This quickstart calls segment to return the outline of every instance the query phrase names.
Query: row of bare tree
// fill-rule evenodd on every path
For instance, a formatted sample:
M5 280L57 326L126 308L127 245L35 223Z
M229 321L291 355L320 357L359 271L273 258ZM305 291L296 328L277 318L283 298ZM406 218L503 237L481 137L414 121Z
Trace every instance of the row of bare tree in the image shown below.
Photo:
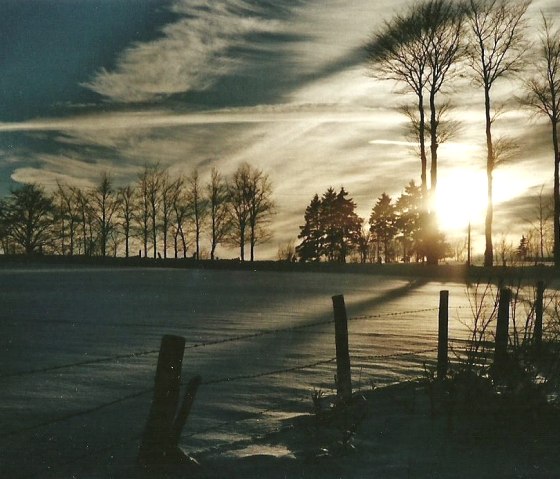
M199 260L203 242L208 246L210 259L215 259L217 247L222 244L239 248L241 260L245 260L245 246L249 246L251 262L254 258L256 245L270 238L269 222L275 210L270 179L263 171L243 162L229 178L224 178L218 170L212 169L208 183L203 184L196 169L189 177L172 177L169 171L157 164L145 165L134 184L116 187L109 174L103 173L95 187L85 189L60 183L51 195L37 185L28 184L12 191L10 195L0 202L0 235L4 252L13 253L24 252L28 254L40 252L67 255L108 256L120 252L128 258L133 243L141 246L140 255L167 258L170 250L175 258L186 257L191 246L194 250L192 257Z
M544 115L551 121L554 156L554 255L556 266L560 266L560 201L558 124L560 120L560 28L543 15L539 45L531 45L528 39L529 24L525 15L532 0L511 1L507 0L425 0L421 2L413 2L407 11L397 15L374 34L367 46L371 71L374 78L394 81L402 86L401 92L412 96L416 100L399 107L409 118L413 138L418 145L421 163L421 186L427 212L432 209L431 201L437 189L438 147L457 131L457 123L445 120L450 107L447 94L453 81L469 77L473 84L481 89L484 99L484 110L486 145L487 205L485 224L485 246L484 265L491 266L494 261L492 238L493 208L493 175L496 168L511 154L513 143L507 137L495 138L492 128L502 107L494 104L492 94L494 86L504 78L524 73L522 80L525 92L521 103ZM428 186L428 148L429 154L430 181Z

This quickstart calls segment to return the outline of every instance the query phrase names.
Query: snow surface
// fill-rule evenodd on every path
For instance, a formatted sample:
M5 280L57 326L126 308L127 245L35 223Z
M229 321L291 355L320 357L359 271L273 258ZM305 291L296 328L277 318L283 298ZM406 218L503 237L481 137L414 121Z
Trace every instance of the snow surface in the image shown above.
M436 354L439 290L450 290L450 337L464 338L467 332L461 321L471 315L463 284L351 274L220 271L124 268L18 268L0 269L0 477L20 478L45 477L134 477L136 454L151 402L153 382L160 340L165 333L186 337L182 377L186 383L196 373L204 378L181 440L181 446L196 458L223 460L230 457L243 462L246 475L258 457L277 457L276 468L295 456L286 443L270 444L261 441L293 419L312 411L311 392L334 394L335 353L331 295L344 294L349 318L350 350L354 388L365 390L423 375L423 363L433 364ZM344 477L365 477L357 461L355 476L347 468ZM320 468L317 477L343 477L332 471L330 475Z

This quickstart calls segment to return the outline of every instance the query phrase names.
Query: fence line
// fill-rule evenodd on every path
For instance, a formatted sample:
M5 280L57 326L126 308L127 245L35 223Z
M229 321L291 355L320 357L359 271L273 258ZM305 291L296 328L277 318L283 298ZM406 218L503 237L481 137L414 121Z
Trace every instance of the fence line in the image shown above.
M2 439L28 432L75 418L93 413L111 406L135 399L145 394L153 392L154 388L150 387L96 406L57 417L47 421L23 428L5 433L0 434L0 439ZM307 369L317 366L336 362L336 357L330 358L291 367L265 371L260 373L232 376L227 376L202 382L201 385L211 386L219 384L236 382L249 379L253 379L289 373ZM384 355L382 354L378 355L362 356L363 359L388 359L425 354L431 352L437 351L437 348L432 348L416 351L409 351ZM186 385L186 382L181 382L182 387Z
M128 401L136 398L153 391L154 387L151 387L113 400L87 409L66 414L53 419L17 430L7 432L0 435L0 439L2 439L38 429L44 427L52 425L78 417L90 414L114 405Z
M117 355L65 364L14 372L0 374L0 379L52 372L75 367L85 366L126 359L130 359L143 356L158 354L159 348L149 350ZM184 350L200 348L240 341L269 335L273 335L316 327L334 323L333 319L321 320L310 323L282 328L277 328L239 335L228 338L224 338L186 345ZM413 314L424 312L436 311L439 308L426 308L420 309L389 313L379 313L372 315L357 316L348 318L349 321L356 321Z
M91 414L101 410L139 397L154 391L154 387L150 387L83 410L70 413L27 427L1 434L0 439L7 438L57 424L74 418ZM195 349L265 336L278 334L332 324L335 320L329 319L289 327L266 330L188 345L184 349ZM0 378L6 378L51 372L63 369L90 365L156 354L160 350L149 350L124 354L73 363L18 372L2 374ZM336 356L311 363L257 373L223 377L202 382L202 385L210 386L214 385L264 377L291 373L321 365L330 364L336 362ZM406 311L381 313L351 317L348 321L356 321L400 316L435 311L439 308L424 308ZM243 418L231 421L227 421L189 434L184 437L191 437L264 415L275 408L270 407ZM78 462L85 458L137 440L142 434L138 434L130 438L96 450L91 450L69 461L54 466L59 467ZM361 356L360 359L372 360L387 359L419 355L437 351L437 347L414 351L407 351L391 354L384 354ZM378 336L394 336L390 334L381 334ZM463 309L461 306L449 309Z

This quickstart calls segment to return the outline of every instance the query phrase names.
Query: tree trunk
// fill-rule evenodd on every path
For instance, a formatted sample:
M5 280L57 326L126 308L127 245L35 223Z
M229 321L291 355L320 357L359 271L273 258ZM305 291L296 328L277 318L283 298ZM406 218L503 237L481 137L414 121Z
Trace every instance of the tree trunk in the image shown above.
M418 131L420 152L421 166L421 187L422 195L424 202L425 209L427 210L427 190L428 192L427 183L427 160L425 144L425 113L423 101L423 95L420 93L418 97L419 125Z
M490 88L485 86L485 109L486 131L487 155L487 208L485 222L485 241L484 264L485 267L491 267L493 263L492 224L493 224L493 183L494 155L491 128L492 121L491 116Z
M560 268L560 171L559 173L560 165L560 148L558 134L558 120L552 120L552 133L554 152L555 157L554 172L554 230L554 263L556 268Z

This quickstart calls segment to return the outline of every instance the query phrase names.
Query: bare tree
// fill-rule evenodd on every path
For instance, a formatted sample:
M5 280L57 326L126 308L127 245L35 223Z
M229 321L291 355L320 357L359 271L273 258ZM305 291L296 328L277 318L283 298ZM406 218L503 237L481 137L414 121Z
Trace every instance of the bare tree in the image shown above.
M250 175L251 169L250 165L246 163L242 163L233 174L231 179L228 183L228 195L231 208L231 215L232 229L229 239L231 243L238 246L240 251L240 260L245 261L245 246L249 215Z
M99 183L91 192L91 200L95 222L97 226L99 249L101 256L105 257L107 254L107 246L110 238L115 228L116 224L115 220L117 211L119 207L119 198L112 184L112 181L108 173L104 172L101 176Z
M394 80L405 85L405 92L411 92L416 95L417 103L416 112L410 107L400 108L411 120L411 128L419 144L421 163L421 185L426 211L430 211L433 207L429 198L435 198L438 175L438 148L441 141L449 137L454 128L447 127L439 134L442 115L449 110L449 104L445 101L440 107L437 102L438 96L456 71L455 66L462 55L461 38L463 30L463 11L457 4L448 0L427 0L414 4L405 16L398 15L377 34L367 47L370 63L375 76ZM435 214L427 225L430 231L428 236L435 242L438 235ZM428 196L426 139L428 135L430 146L430 192ZM428 252L428 263L437 263L437 254L429 247ZM424 106L427 97L428 107ZM426 122L427 112L430 118Z
M136 216L136 220L138 224L139 234L141 238L143 249L143 254L146 259L148 252L149 228L149 182L150 170L147 164L145 165L138 178L138 182L136 187L137 197L136 203L138 208L138 212Z
M173 235L174 243L174 257L178 259L179 245L179 240L181 240L183 258L187 257L188 244L186 230L186 221L190 213L191 207L188 200L185 189L185 181L183 177L179 177L174 184L176 189L173 195L173 204L172 204L174 215Z
M74 255L77 230L80 218L77 206L77 199L74 190L61 183L57 183L57 189L55 193L55 199L61 223L62 245L61 252L63 255L67 254L71 256ZM68 238L68 243L66 246L66 235Z
M89 257L95 253L94 217L94 214L89 195L77 187L72 187L72 189L78 209L80 221L81 237L80 253Z
M164 173L159 164L146 164L139 176L137 188L140 212L138 216L138 220L140 231L140 235L142 239L144 252L144 257L147 257L149 240L151 240L153 251L153 257L157 258L157 244L159 228L159 217L161 205L161 193Z
M424 198L427 198L427 157L425 143L426 116L425 105L425 88L428 82L429 70L427 53L423 45L421 25L415 21L413 11L409 11L407 15L397 15L389 22L385 22L381 30L375 33L366 47L370 71L374 78L382 80L390 80L402 85L401 93L411 93L416 95L418 116L417 126L421 165L421 186Z
M192 222L194 226L195 240L195 258L200 260L200 242L203 222L207 212L207 202L203 195L199 177L198 170L194 170L188 180L187 196L191 206Z
M275 205L272 199L272 185L270 181L269 176L259 169L253 168L251 173L250 180L249 213L248 221L249 227L250 262L255 260L254 252L256 245L263 242L268 241L271 237L269 226L271 216L275 213Z
M134 217L135 205L135 189L129 184L118 189L117 193L120 207L118 213L122 230L124 236L125 252L125 257L130 257L130 241L132 234L132 227L135 216Z
M44 247L50 244L52 237L52 231L54 223L54 205L50 196L39 186L35 184L26 184L12 191L6 202L3 216L7 233L16 244L20 246L26 254L41 253Z
M515 2L504 0L469 0L467 7L471 37L467 47L469 62L474 74L474 83L483 88L485 104L485 124L487 155L486 165L487 175L487 209L485 223L485 243L484 266L492 266L494 261L492 238L493 208L493 173L495 169L497 158L495 149L496 145L492 137L492 125L496 117L493 113L494 109L491 100L491 90L497 80L519 71L521 67L521 61L527 46L525 39L525 33L527 25L524 19L526 11L532 0L526 0Z
M231 227L228 206L228 191L226 182L216 168L212 168L210 181L206 186L206 196L208 204L208 210L210 226L210 258L214 260L217 246L224 241Z
M232 226L230 241L240 248L240 260L245 261L245 246L248 241L250 245L250 259L254 261L254 249L257 243L265 241L271 237L268 227L269 220L274 211L274 203L271 198L272 190L270 181L268 176L260 170L246 163L242 163L233 174L231 180L228 184L228 194L231 211Z
M550 121L554 159L554 175L553 198L554 208L553 231L553 239L554 243L553 250L555 267L560 267L560 173L559 169L560 161L560 146L558 132L558 126L560 122L560 28L543 15L542 20L542 29L539 48L535 67L536 73L525 85L527 93L523 100L525 104L531 107L537 112L547 117Z
M164 258L167 258L168 243L168 238L172 220L172 215L174 212L174 207L177 203L177 196L180 195L184 182L183 178L179 178L175 180L171 180L168 173L164 172L161 178L161 228L163 239L163 254Z

